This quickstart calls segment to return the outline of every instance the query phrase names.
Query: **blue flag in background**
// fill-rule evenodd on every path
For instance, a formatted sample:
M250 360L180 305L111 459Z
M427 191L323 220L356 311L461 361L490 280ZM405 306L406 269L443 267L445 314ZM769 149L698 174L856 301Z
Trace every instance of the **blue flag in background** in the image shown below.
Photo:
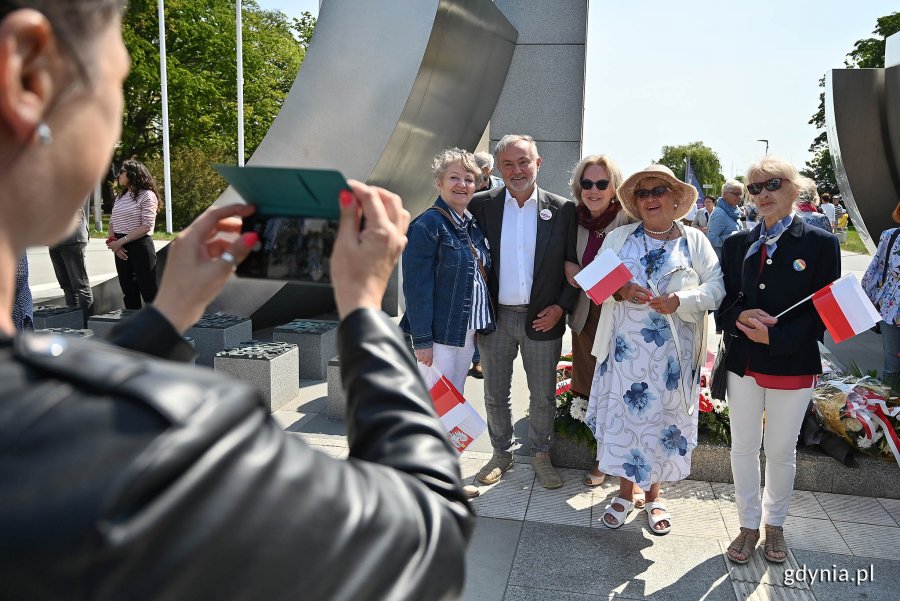
M698 208L703 206L704 191L691 166L690 158L688 156L685 160L686 164L684 182L692 185L697 190L698 194L697 202Z

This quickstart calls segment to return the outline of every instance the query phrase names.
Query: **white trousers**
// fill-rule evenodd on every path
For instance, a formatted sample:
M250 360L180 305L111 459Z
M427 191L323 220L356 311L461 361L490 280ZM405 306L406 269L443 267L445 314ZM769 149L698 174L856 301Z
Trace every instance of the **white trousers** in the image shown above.
M811 396L812 388L797 390L774 390L760 387L752 377L743 377L727 372L727 397L731 428L731 462L734 481L736 502L741 527L759 529L764 511L766 525L782 526L788 514L796 469L796 446L800 430ZM759 450L762 441L766 458L765 487L761 503L760 496L760 467ZM765 410L765 431L763 437L763 414Z
M464 388L467 375L472 363L472 358L474 351L475 330L471 329L466 331L465 346L459 347L433 343L433 367L442 373L457 389L464 396ZM417 364L424 377L427 373L427 368L422 364Z

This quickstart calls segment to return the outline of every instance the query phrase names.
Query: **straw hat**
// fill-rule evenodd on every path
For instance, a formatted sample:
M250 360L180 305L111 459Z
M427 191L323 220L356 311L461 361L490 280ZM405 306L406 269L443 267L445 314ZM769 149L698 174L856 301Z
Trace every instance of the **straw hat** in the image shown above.
M692 185L678 180L669 168L660 164L653 164L640 171L629 176L617 189L617 196L621 202L624 210L634 219L641 221L641 217L638 208L637 200L634 193L643 179L653 178L663 180L675 196L676 213L674 217L676 221L683 219L689 214L698 197L698 192Z

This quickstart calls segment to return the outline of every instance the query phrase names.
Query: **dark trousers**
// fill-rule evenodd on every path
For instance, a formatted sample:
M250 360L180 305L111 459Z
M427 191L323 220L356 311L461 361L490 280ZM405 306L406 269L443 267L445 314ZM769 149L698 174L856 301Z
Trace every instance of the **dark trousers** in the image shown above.
M140 239L125 244L123 248L127 254L127 260L122 260L117 255L115 262L120 284L123 294L124 305L126 309L138 309L142 307L141 298L146 305L153 301L157 292L157 278L156 271L157 259L152 237L144 236ZM124 237L124 234L115 234L117 239Z
M52 247L48 250L57 280L64 293L66 305L81 308L83 315L85 326L88 318L92 313L93 307L93 296L85 264L85 254L86 242Z

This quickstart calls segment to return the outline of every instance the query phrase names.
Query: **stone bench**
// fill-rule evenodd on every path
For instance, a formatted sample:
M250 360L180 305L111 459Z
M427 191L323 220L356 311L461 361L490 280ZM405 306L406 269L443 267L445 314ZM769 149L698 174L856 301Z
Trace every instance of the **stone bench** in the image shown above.
M216 354L224 350L237 346L243 342L251 340L253 336L252 329L252 322L249 318L217 313L215 314L206 314L189 329L186 336L192 339L197 355L196 364L213 367Z
M83 314L81 309L77 307L59 306L35 306L33 309L33 324L35 330L42 329L58 328L67 329L80 329L84 328Z
M135 314L138 310L128 309L121 309L112 311L108 313L89 317L88 322L88 328L93 331L94 335L100 338L107 338L112 329L126 319Z
M346 400L344 397L340 368L340 362L339 357L335 356L328 362L327 371L327 397L326 414L329 419L334 420L344 420L346 413Z
M296 374L298 369L299 353L296 345L287 343L251 341L243 342L237 346L217 353L214 357L214 370L228 374L257 387L268 404L270 412L277 410L299 394L299 386Z
M312 379L321 380L326 378L329 360L337 354L337 328L339 322L322 320L298 319L277 327L273 332L273 341L292 343L298 345L300 356L299 377L305 379Z

